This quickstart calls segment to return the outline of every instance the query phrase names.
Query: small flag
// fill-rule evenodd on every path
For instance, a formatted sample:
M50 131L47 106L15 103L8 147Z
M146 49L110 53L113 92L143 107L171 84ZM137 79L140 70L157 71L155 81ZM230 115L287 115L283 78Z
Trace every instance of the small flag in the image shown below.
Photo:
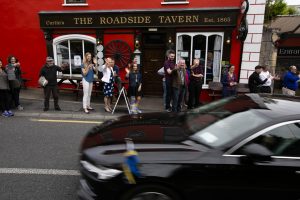
M127 179L130 184L136 184L135 178L133 177L140 177L141 175L138 168L139 159L138 158L138 154L134 149L134 144L131 138L125 138L126 144L126 151L124 154L125 157L123 167L124 173Z

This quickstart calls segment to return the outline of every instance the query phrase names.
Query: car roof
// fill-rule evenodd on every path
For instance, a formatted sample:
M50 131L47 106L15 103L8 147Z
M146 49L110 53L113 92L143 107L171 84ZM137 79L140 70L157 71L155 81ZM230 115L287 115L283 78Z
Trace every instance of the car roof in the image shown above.
M259 94L260 99L254 99L254 101L256 100L260 105L260 109L257 111L271 118L295 118L300 117L300 98L298 97L293 97L282 95L277 94L271 95L263 94Z

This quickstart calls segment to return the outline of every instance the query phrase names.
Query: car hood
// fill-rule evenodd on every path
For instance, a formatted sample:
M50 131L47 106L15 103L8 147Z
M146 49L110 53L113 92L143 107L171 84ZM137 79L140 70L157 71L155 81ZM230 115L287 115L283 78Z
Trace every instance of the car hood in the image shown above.
M81 150L82 151L88 148L97 146L101 145L116 144L124 143L124 138L132 138L134 142L145 143L178 143L183 141L187 139L189 134L182 128L181 129L184 116L183 114L165 113L145 113L147 114L132 115L128 115L124 116L111 120L107 120L102 124L93 128L93 129L88 132L82 143Z
M153 164L182 163L192 162L196 160L200 156L209 151L206 147L200 145L192 146L184 144L135 144L135 149L137 152L140 163L144 164L149 163ZM109 166L113 166L117 167L124 162L126 149L124 144L120 144L118 145L114 145L100 146L91 148L84 151L82 155L82 159L92 163L96 165Z

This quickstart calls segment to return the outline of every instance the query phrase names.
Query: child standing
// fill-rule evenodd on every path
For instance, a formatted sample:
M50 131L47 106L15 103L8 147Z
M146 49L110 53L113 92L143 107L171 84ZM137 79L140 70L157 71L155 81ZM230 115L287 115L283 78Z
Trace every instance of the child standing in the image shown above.
M130 101L131 103L131 112L134 114L141 113L141 111L139 108L139 104L141 100L142 92L142 76L140 72L139 71L137 63L133 63L130 68L131 69L126 68L126 73L127 71L126 78L129 79L129 89L128 87Z

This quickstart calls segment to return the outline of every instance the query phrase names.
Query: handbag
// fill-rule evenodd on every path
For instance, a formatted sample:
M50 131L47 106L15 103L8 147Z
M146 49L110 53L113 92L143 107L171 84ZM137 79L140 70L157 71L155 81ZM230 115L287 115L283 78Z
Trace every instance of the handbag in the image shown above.
M39 85L43 87L45 87L48 83L47 79L43 76L40 76L39 80L38 81Z
M157 72L159 75L164 76L165 74L164 67L161 67Z

